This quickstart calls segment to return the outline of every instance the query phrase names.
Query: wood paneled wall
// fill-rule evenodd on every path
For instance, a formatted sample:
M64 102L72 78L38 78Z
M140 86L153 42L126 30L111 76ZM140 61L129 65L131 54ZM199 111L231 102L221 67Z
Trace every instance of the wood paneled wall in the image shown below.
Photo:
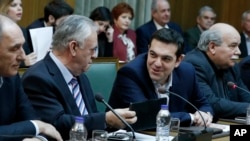
M43 17L43 10L46 4L50 2L52 0L22 0L23 8L23 15L22 19L19 23L19 25L23 26L24 27L25 27L31 23L35 20L41 17ZM75 0L65 0L66 2L74 8L75 4Z
M223 22L228 23L237 28L235 29L241 30L240 24L241 18L241 14L245 11L249 9L250 9L250 0L169 0L170 4L171 4L172 14L172 21L174 21L180 24L183 29L184 30L196 24L196 18L198 11L202 6L207 5L213 7L217 14L217 17L216 22ZM23 4L23 7L24 11L22 20L19 23L20 25L25 27L26 26L36 19L43 16L43 7L51 0L22 0ZM67 2L73 7L75 6L75 0L64 0Z
M243 12L249 9L250 9L250 1L248 0L198 0L169 0L171 5L172 13L172 20L180 24L184 30L195 25L196 19L196 17L200 8L201 7L205 5L211 6L215 11L217 14L216 22L223 22L228 23L232 25L237 28L240 32L241 28L241 16Z

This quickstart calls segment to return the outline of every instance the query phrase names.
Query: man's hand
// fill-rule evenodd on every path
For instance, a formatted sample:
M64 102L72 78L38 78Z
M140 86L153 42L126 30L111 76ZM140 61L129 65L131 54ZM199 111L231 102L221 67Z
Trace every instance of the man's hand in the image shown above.
M128 107L123 109L115 109L115 112L121 116L121 117L125 119L124 120L130 124L132 124L136 122L137 121L137 117L135 111L129 111ZM127 126L123 124L121 120L112 113L112 111L108 111L107 113L106 111L106 122L109 126L114 128L121 129L126 127Z
M194 121L193 121L196 126L204 126L204 122L205 121L206 126L209 126L211 123L213 119L213 116L209 113L210 112L206 113L202 111L197 111L194 113ZM202 116L201 118L200 114L198 113L200 112ZM202 117L204 118L204 121L203 121Z
M36 123L38 127L40 132L39 131L39 135L41 133L57 140L58 141L63 141L63 140L60 134L55 128L55 127L50 124L37 120L31 120Z
M35 63L36 63L37 58L37 54L33 52L28 55L26 55L24 62L24 63L26 66L30 66L34 64Z

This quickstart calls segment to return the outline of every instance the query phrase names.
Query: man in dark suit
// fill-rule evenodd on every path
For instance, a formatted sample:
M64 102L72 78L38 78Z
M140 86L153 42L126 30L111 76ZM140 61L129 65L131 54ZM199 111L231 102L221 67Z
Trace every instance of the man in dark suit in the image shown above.
M60 21L62 17L73 14L74 10L73 8L64 1L62 0L53 0L47 4L44 8L44 17L36 20L29 25L27 27L28 31L30 29L44 27L51 26L55 27Z
M52 125L43 122L38 120L39 118L36 114L26 95L23 90L20 79L19 75L17 75L20 63L24 60L25 56L24 51L22 47L25 41L23 34L19 26L10 19L1 15L0 16L0 77L0 140L8 141L19 141L26 137L32 137L42 133L43 134L50 136L58 140L62 140L59 133L55 129Z
M250 10L245 11L242 15L241 24L242 28L242 32L240 34L241 38L241 42L239 46L241 53L240 58L243 58L249 55L250 55Z
M87 77L83 72L87 71L88 68L92 62L92 59L97 57L97 28L93 22L93 21L84 16L72 15L65 18L58 26L54 34L52 44L52 51L47 54L44 59L30 67L24 74L22 78L24 89L36 110L43 120L53 124L59 131L65 140L69 140L69 132L74 123L74 116L83 116L85 121L84 123L89 132L89 138L93 129L104 129L108 127L119 128L123 128L126 126L110 111L103 113L98 113L93 92ZM137 118L134 111L129 111L127 107L126 109L116 109L116 112L122 116L128 123L132 123L136 122ZM72 79L76 78L80 88L80 95L76 96L82 97L77 102L73 96L74 87L70 84ZM84 113L81 107L85 107Z
M150 42L151 37L154 32L162 28L168 28L173 29L182 34L182 30L180 26L179 25L175 23L170 21L171 16L170 5L168 1L166 0L152 0L151 11L152 20L139 27L136 29L137 39L136 44L137 42L137 53L139 54L144 53L148 51L148 46Z
M186 61L192 63L195 68L200 88L204 93L207 98L212 106L215 113L215 117L222 118L234 118L238 116L246 116L246 110L250 103L250 94L240 89L233 89L227 86L228 82L232 82L242 88L247 89L243 83L241 79L239 69L235 64L235 60L233 59L238 59L241 53L239 49L240 40L240 36L238 32L235 28L230 25L223 23L216 23L206 31L204 31L201 35L199 43L196 49L191 51L187 53L184 59Z
M129 106L130 103L146 101L146 100L155 99L163 97L167 97L167 94L160 94L158 91L159 87L177 94L194 104L199 110L208 125L212 122L212 117L209 113L214 114L211 107L204 96L200 91L195 76L195 71L192 65L188 63L181 63L183 57L182 53L184 41L180 34L171 29L164 28L157 31L153 34L148 53L144 53L135 58L135 59L121 68L118 72L109 101L110 105L116 108L123 108ZM197 111L187 103L178 97L171 95L169 97L169 107L172 117L180 118L181 125L188 126L192 124L201 126L205 124Z
M203 6L199 11L199 13L196 19L197 25L189 29L184 33L184 37L187 42L190 49L196 48L197 45L200 37L200 34L204 31L210 28L215 22L216 14L212 8L208 6Z

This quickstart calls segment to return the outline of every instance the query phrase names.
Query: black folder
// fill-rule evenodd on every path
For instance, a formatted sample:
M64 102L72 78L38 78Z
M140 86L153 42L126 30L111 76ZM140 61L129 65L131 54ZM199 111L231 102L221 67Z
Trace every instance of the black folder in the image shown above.
M158 99L148 100L143 102L131 103L129 108L134 111L136 112L137 120L137 122L131 125L134 130L137 131L145 130L150 129L155 129L156 127L156 117L160 109L162 104L167 104L167 98L162 98Z

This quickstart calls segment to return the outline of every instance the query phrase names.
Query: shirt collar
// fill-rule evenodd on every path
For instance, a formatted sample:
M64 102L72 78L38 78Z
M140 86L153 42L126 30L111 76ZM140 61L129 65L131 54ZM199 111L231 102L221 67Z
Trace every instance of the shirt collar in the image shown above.
M157 30L161 29L165 27L165 28L169 28L169 26L167 24L164 26L159 25L154 19L153 21L155 25Z
M170 89L171 86L172 86L173 76L172 73L169 75L169 78L167 81L164 85L165 88L166 88L167 91ZM157 88L162 87L163 86L155 81L153 81L154 86L156 90L157 91ZM157 92L157 93L159 93Z
M70 72L62 63L53 53L51 50L50 54L49 54L52 59L55 63L59 69L66 82L66 83L70 82L73 77L73 76Z

